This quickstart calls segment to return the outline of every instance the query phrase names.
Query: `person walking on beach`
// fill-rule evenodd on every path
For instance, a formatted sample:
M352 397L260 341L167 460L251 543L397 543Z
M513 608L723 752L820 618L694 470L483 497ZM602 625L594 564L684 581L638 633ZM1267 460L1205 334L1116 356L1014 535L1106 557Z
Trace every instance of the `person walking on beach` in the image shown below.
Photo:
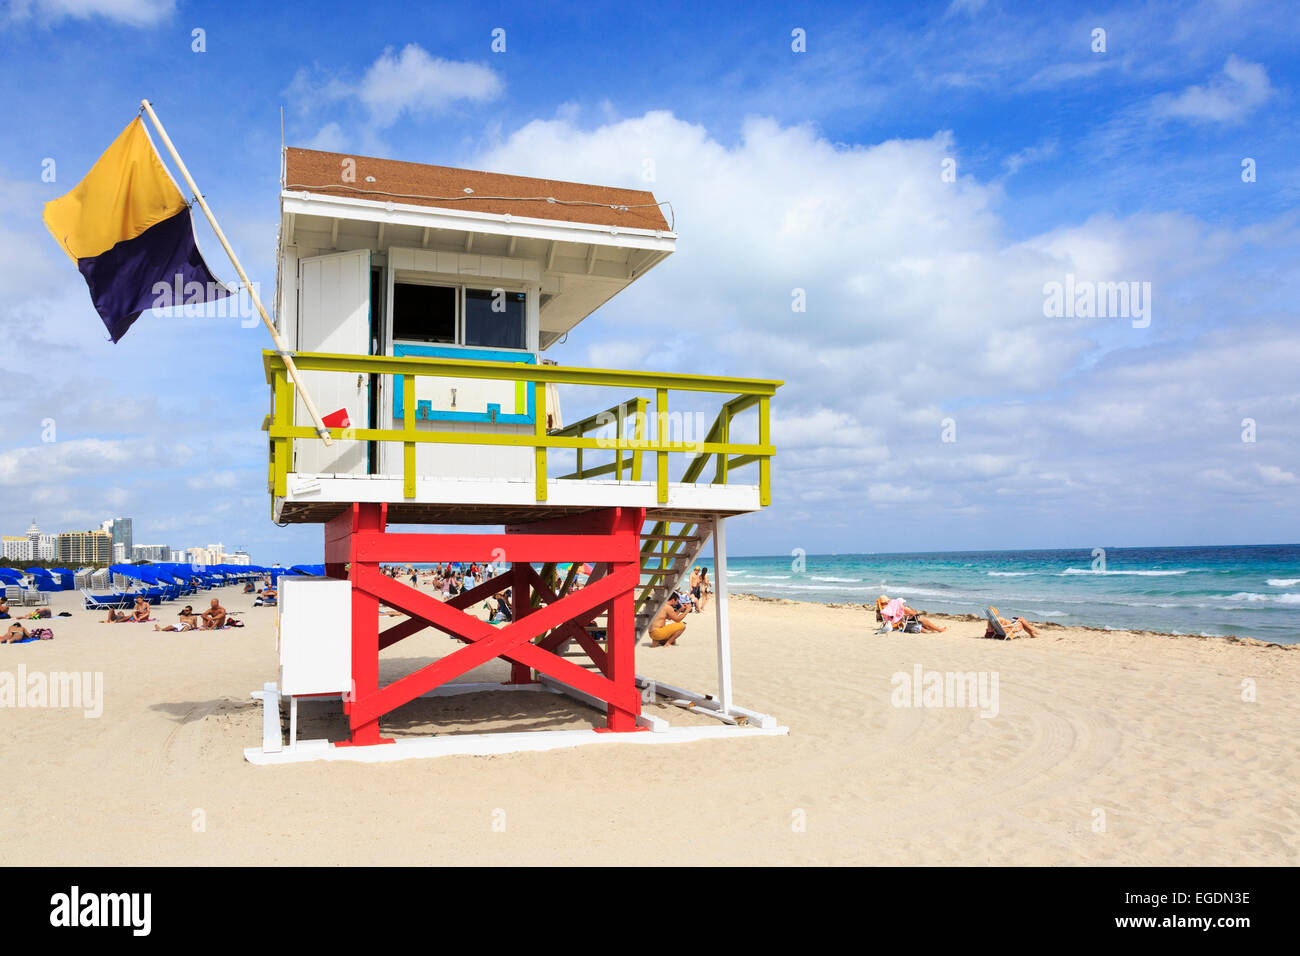
M678 595L675 591L667 603L660 610L652 622L649 634L653 647L673 646L684 631L686 626L683 620L688 612Z

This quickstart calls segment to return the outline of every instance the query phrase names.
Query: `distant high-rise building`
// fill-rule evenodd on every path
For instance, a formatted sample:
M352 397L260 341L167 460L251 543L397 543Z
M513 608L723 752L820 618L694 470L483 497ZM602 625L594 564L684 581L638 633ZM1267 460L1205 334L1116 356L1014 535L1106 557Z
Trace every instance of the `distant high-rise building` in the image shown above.
M37 549L33 556L37 560L49 562L55 561L56 557L57 535L51 534L38 534L38 540Z
M134 545L132 551L132 560L138 561L142 560L158 562L167 562L171 560L171 549L165 545Z
M170 555L168 559L169 563L187 563L188 559L187 554L185 550L171 550Z
M27 539L31 542L32 546L33 554L39 553L39 548L41 535L34 516L32 523L29 527L26 534Z
M240 549L226 556L226 563L244 566L251 565L251 556L245 551Z
M58 535L56 547L56 560L71 567L82 565L107 565L112 563L112 535L104 531L65 532Z
M32 543L26 536L3 536L0 541L3 547L3 559L14 562L24 562L32 560Z
M120 543L112 543L112 554L114 563L125 563L128 558L124 544Z
M131 554L133 545L132 530L132 518L116 517L103 522L103 529L111 534L113 545L123 545L123 553L128 556Z

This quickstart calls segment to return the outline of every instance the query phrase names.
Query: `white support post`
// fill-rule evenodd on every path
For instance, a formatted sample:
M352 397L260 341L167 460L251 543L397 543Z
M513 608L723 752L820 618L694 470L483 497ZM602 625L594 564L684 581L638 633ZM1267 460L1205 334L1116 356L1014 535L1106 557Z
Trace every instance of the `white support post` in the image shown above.
M255 691L253 696L260 696L263 702L263 753L277 753L281 751L283 746L280 725L280 696L277 684L273 682L267 682L260 694Z
M717 638L718 680L719 697L722 713L730 715L732 706L731 664L727 596L726 548L724 518L716 516L713 520L713 538L715 573L714 590Z

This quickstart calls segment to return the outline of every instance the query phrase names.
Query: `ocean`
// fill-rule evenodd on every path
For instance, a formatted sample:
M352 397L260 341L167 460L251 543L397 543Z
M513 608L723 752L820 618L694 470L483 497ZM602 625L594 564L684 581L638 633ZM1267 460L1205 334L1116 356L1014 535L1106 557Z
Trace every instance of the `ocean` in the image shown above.
M912 607L938 613L982 613L988 604L997 607L1001 615L1112 629L1136 629L1209 636L1239 635L1290 644L1300 643L1300 545L1105 549L1103 556L1088 550L1067 550L811 555L800 560L793 556L729 557L731 591L820 603L871 603L881 594L905 598Z

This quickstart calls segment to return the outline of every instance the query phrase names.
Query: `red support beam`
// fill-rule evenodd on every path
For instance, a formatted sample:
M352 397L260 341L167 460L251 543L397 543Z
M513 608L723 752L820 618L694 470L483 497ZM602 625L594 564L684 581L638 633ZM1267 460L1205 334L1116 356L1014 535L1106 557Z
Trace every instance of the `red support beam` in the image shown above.
M516 562L512 564L510 573L512 581L511 591L512 615L513 622L519 622L531 612L530 576L531 568L527 563ZM509 684L522 684L535 682L530 668L516 660L512 660Z
M378 655L379 651L378 612L379 600L372 594L358 585L367 574L382 575L378 568L357 563L354 549L351 561L350 578L352 582L352 691L345 703L351 731L350 745L370 745L393 742L380 736L378 716L358 714L358 702L374 696L378 691ZM350 539L354 547L357 537L364 532L382 533L386 523L386 505L364 503L352 505L351 522L353 529Z
M353 547L356 560L367 562L427 562L430 554L455 554L460 561L558 562L567 560L573 553L576 538L580 539L579 545L587 561L614 561L627 559L622 543L610 537L592 535L524 534L493 535L487 534L371 533L357 533Z
M638 714L640 698L633 679L625 677L624 686L588 671L531 643L534 637L623 593L628 599L639 578L638 566L629 564L619 568L602 581L552 605L538 609L500 630L363 565L354 580L354 588L361 588L385 603L420 617L473 643L369 695L359 694L352 706L352 722L373 720L497 656L507 657L610 703L611 712Z
M608 606L602 606L595 609L591 616L582 620L576 619L565 622L537 645L543 649L553 652L567 640L573 640L577 642L601 671L608 676L606 653L584 628L600 613L608 612ZM561 596L552 591L535 569L528 567L533 587L547 604L557 603ZM593 567L593 582L597 579Z
M547 534L607 536L625 529L640 514L640 524L635 525L637 531L644 522L644 510L615 507L568 516L564 516L526 524L508 525L505 529L508 535L527 534Z
M462 609L478 603L487 597L509 586L512 579L511 571L496 576L468 591L452 597L446 602L447 606ZM414 617L386 629L380 636L379 645L380 650L384 650L402 640L430 626L428 622Z
M633 731L641 703L634 679L634 592L639 583L640 530L644 522L644 509L615 508L520 526L508 526L506 535L387 534L387 505L362 503L349 505L324 526L326 571L352 581L353 691L344 698L354 745L386 743L379 733L380 717L497 656L511 662L511 682L532 681L534 669L607 703L607 730ZM508 571L444 602L382 574L379 562L439 562L443 560L512 562ZM381 689L378 684L378 651L431 626L467 644L463 647ZM568 561L591 562L595 568L585 588L558 594L528 564ZM464 610L506 587L511 586L515 621L497 630ZM567 638L580 644L603 673L596 674L551 652ZM586 632L585 625L604 612L609 619L607 652ZM381 602L411 616L380 634L378 608ZM534 592L545 605L531 607Z
M607 711L607 730L614 732L630 731L636 729L636 718L640 711L640 698L635 689L635 628L633 590L622 591L613 599L609 617L609 628L607 633L608 663L606 672L609 679L617 686L630 686L637 701L633 707L621 706L611 699ZM639 581L639 565L637 569Z

